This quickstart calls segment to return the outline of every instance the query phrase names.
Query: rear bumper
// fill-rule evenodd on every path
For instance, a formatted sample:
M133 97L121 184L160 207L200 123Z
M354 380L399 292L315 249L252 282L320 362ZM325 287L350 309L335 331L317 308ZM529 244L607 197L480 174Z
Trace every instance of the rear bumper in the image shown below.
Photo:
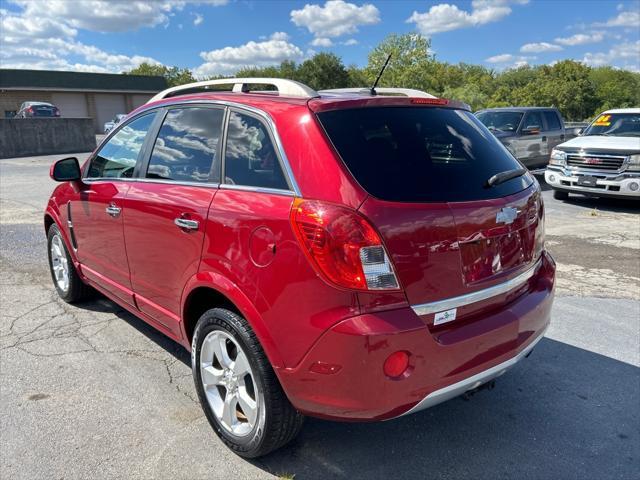
M325 418L356 421L384 420L424 409L463 393L500 375L528 354L542 336L549 323L554 290L555 263L546 252L538 269L529 280L528 291L499 309L491 309L457 325L455 320L451 328L434 333L410 307L354 317L341 322L323 334L295 369L279 369L277 373L289 398L296 408L306 414ZM410 353L410 368L400 379L387 378L383 372L383 364L387 357L400 349ZM310 369L318 362L332 366L329 373L317 373Z
M548 185L555 189L568 192L572 192L597 196L603 196L623 198L640 198L640 173L619 173L595 172L587 175L597 177L596 185L592 187L577 185L579 178L588 174L570 171L565 169L548 167L545 173L545 180Z

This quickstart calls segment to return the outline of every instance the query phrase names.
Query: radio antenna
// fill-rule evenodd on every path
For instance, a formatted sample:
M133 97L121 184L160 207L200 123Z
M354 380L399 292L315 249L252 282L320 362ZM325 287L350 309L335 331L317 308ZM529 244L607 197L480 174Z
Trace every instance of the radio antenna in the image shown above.
M370 90L371 95L375 96L377 93L375 89L388 64L390 60L392 55L390 54L389 54L386 59L386 60L379 73L373 85Z

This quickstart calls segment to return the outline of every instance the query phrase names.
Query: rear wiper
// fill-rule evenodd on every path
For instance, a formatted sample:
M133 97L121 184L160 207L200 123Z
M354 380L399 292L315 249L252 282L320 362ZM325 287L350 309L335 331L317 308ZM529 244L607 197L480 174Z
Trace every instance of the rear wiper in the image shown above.
M517 177L524 175L528 170L524 168L520 168L518 169L509 170L502 172L498 173L489 178L486 183L486 187L491 187L500 184Z

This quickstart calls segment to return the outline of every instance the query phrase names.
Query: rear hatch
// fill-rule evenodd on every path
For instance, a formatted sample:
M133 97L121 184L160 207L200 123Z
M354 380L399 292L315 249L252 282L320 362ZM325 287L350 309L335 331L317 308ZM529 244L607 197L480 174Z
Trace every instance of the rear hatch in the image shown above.
M353 176L370 195L360 208L380 232L391 257L399 280L411 305L424 304L479 291L518 276L534 266L542 251L543 217L539 186L529 172L489 187L487 180L494 175L523 167L469 111L438 106L382 106L318 112L318 117L328 136ZM511 292L464 308L457 315L472 317L475 309L495 303L504 303ZM435 316L431 314L423 319L432 326Z

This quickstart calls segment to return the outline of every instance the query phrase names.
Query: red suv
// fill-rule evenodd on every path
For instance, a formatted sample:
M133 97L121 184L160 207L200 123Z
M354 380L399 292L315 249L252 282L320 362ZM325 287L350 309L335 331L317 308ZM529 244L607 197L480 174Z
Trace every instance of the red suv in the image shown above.
M67 302L79 301L91 286L191 351L194 382L204 411L214 430L229 447L244 457L262 456L292 440L302 426L303 415L354 421L384 420L415 412L490 383L533 349L549 323L554 287L555 264L544 248L544 211L539 184L464 105L412 90L314 91L300 83L278 79L237 79L202 82L166 90L123 120L80 168L74 157L53 164L50 176L63 183L54 190L44 214L51 271L58 294ZM232 92L206 90L221 83L234 84ZM270 91L250 91L257 84L270 84Z

